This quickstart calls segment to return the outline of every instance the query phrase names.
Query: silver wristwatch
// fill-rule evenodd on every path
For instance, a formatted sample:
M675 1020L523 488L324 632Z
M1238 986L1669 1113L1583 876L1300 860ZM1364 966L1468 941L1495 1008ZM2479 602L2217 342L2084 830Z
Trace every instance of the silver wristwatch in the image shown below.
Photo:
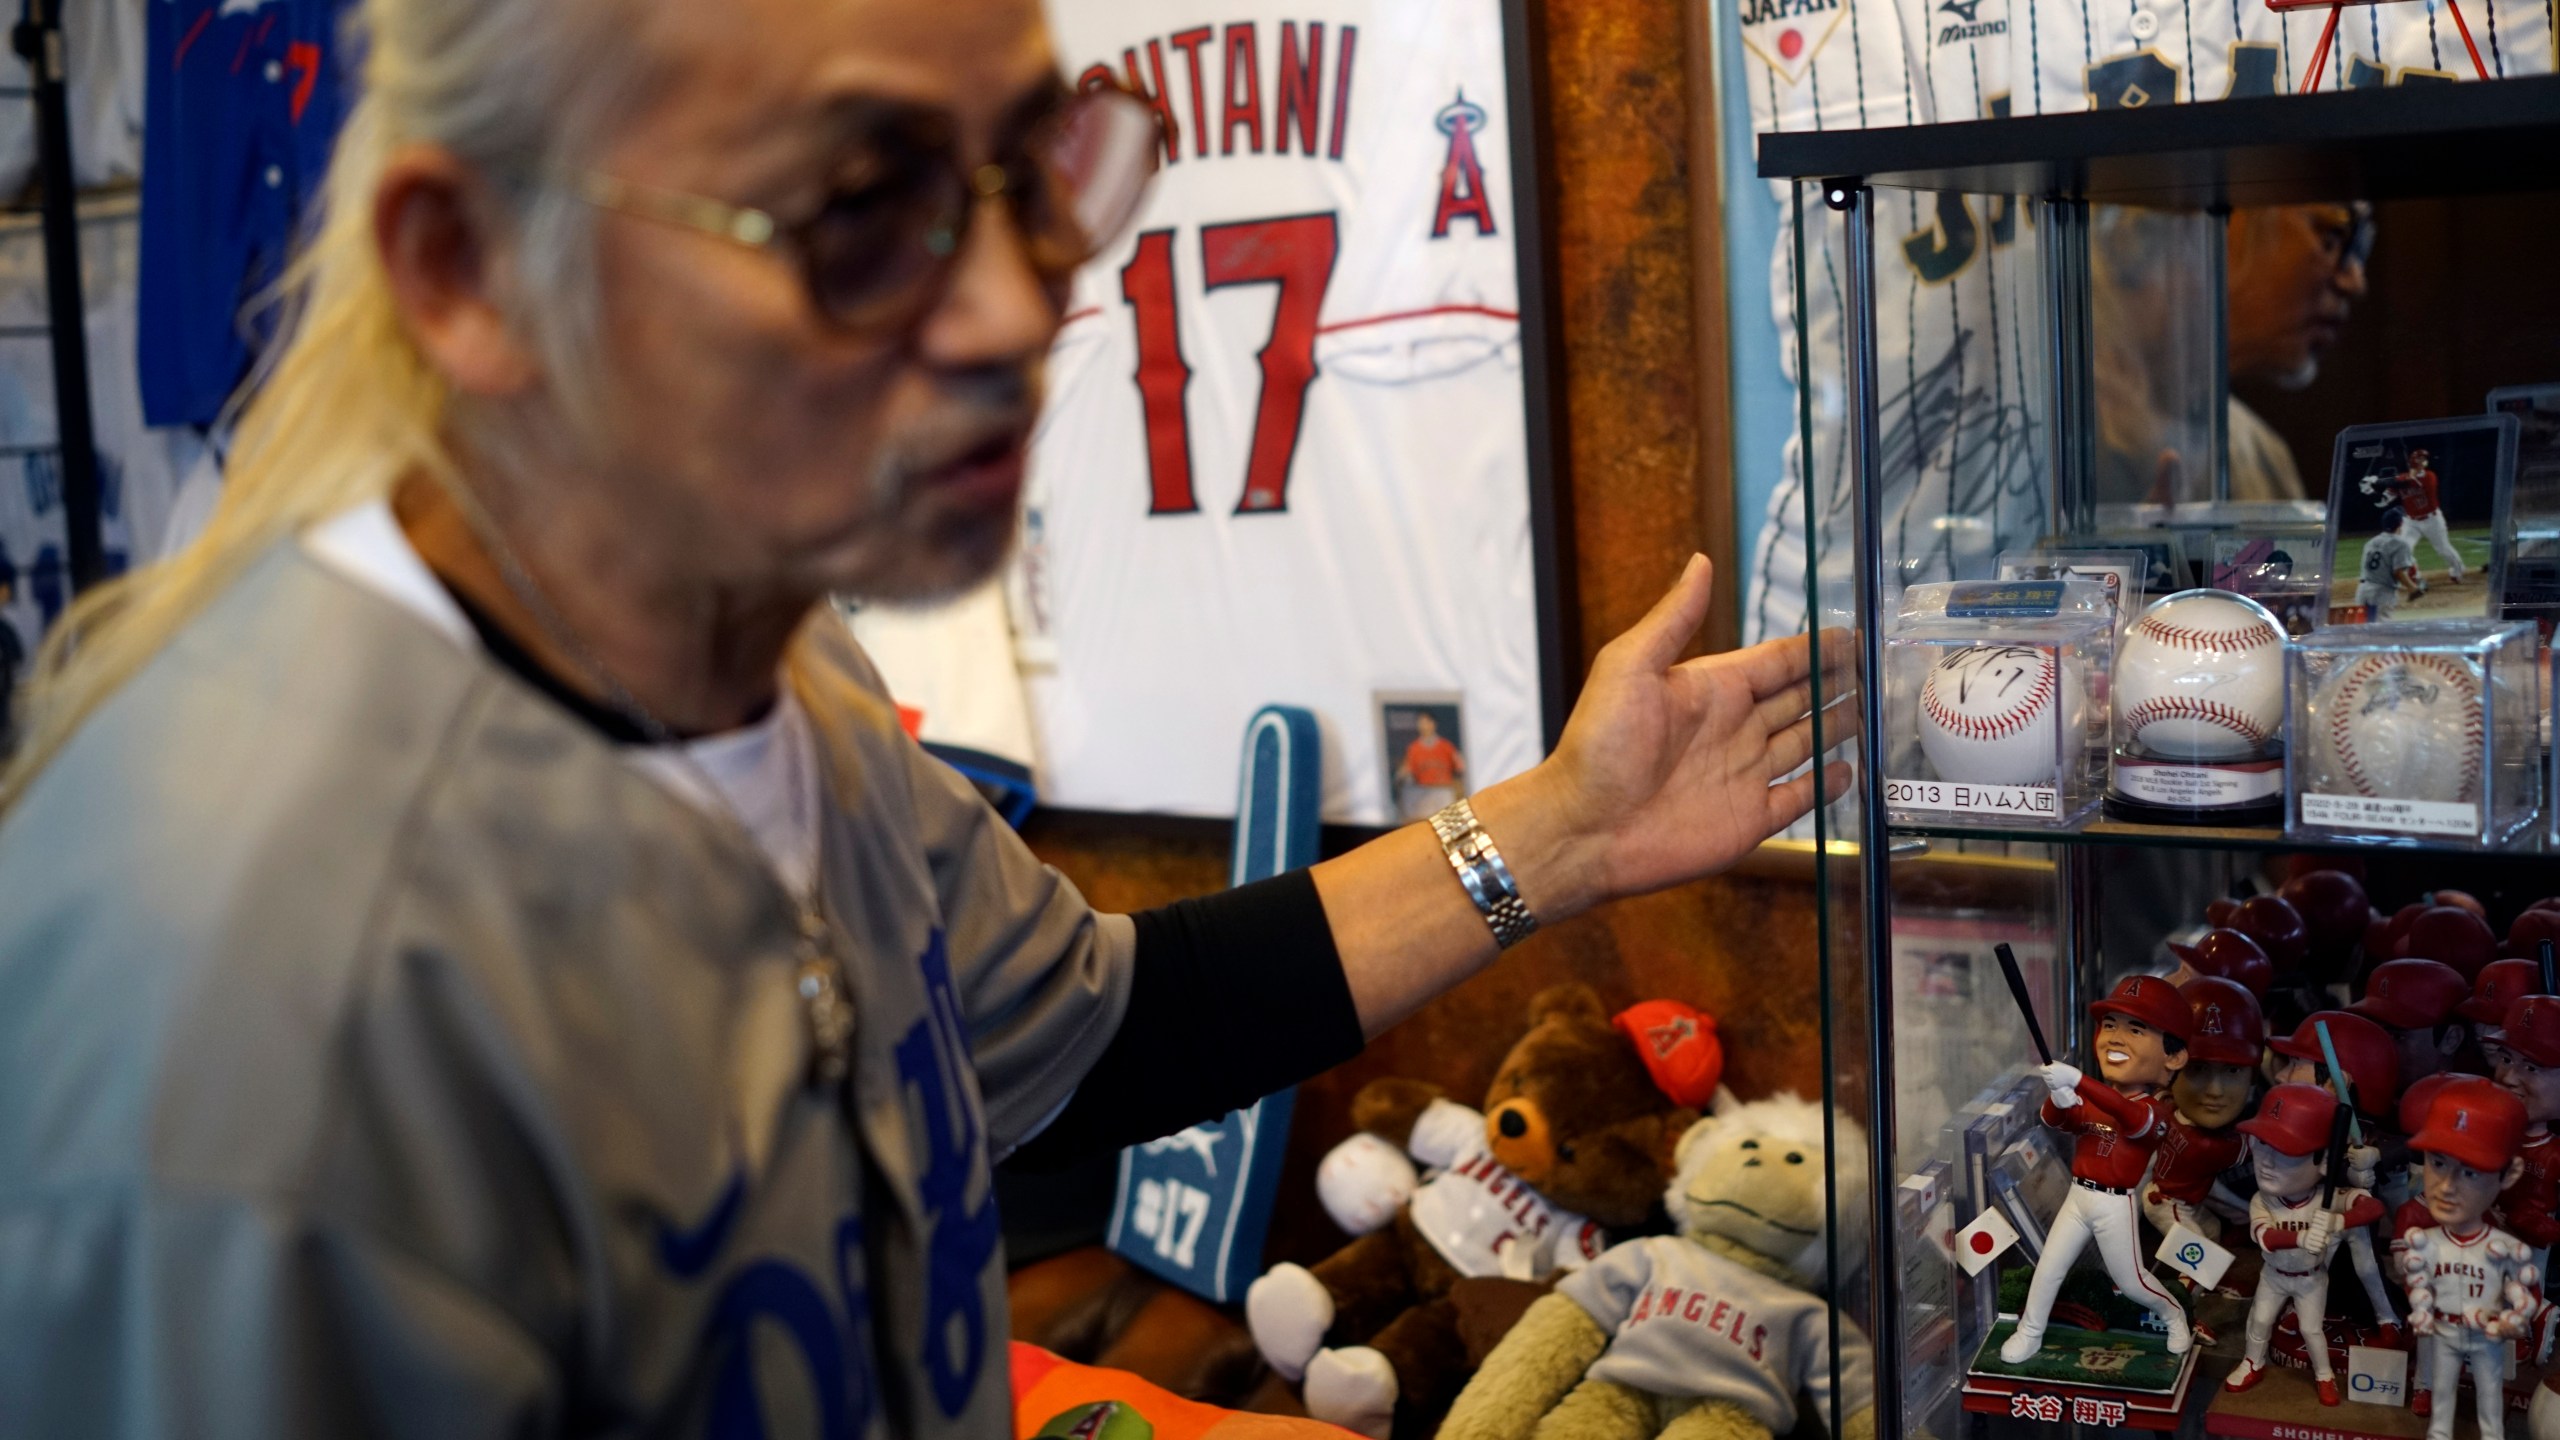
M1429 822L1462 886L1492 931L1499 947L1506 950L1536 931L1539 922L1520 895L1510 871L1491 838L1481 826L1467 798L1459 798L1433 815Z

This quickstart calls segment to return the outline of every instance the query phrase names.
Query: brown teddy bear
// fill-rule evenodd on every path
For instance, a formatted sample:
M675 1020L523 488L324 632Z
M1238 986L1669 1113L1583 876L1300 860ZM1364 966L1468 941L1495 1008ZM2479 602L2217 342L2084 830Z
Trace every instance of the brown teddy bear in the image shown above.
M1432 1084L1397 1077L1372 1082L1354 1098L1353 1121L1362 1131L1410 1153L1432 1171L1384 1225L1311 1268L1280 1265L1255 1282L1246 1299L1247 1321L1265 1358L1284 1378L1300 1379L1309 1414L1374 1437L1421 1432L1456 1393L1493 1338L1462 1309L1471 1288L1508 1281L1543 1284L1603 1253L1606 1229L1638 1226L1651 1214L1670 1170L1674 1145L1713 1090L1720 1062L1710 1017L1672 1002L1648 1002L1613 1025L1595 992L1576 983L1544 990L1531 1001L1528 1032L1509 1050L1479 1111L1451 1102Z
M1665 1200L1681 1234L1627 1240L1569 1277L1531 1307L1491 1354L1453 1407L1438 1440L1766 1440L1795 1428L1801 1394L1842 1440L1874 1440L1872 1350L1844 1318L1836 1355L1826 1294L1834 1254L1845 1264L1862 1256L1867 1189L1863 1131L1846 1114L1834 1114L1827 1148L1823 1107L1790 1094L1739 1104L1728 1093L1678 1144L1677 1169ZM1836 1239L1826 1233L1826 1212L1835 1206L1841 1221Z

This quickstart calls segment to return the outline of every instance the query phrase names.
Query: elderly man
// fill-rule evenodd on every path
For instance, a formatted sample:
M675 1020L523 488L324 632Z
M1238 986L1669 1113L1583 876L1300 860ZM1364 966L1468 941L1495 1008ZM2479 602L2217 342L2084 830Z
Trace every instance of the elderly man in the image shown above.
M1008 1434L1004 1281L989 1167L1024 1144L1062 1157L1171 1131L1340 1060L1541 921L1715 870L1813 803L1805 642L1680 662L1709 593L1703 562L1596 664L1558 753L1535 770L1313 871L1134 918L1098 914L912 743L821 597L938 595L983 577L1007 548L1041 367L1069 275L1128 220L1156 147L1142 106L1062 88L1034 0L367 0L364 91L335 156L323 225L292 279L293 328L242 419L223 506L200 541L65 621L0 806L0 1430L32 1435Z

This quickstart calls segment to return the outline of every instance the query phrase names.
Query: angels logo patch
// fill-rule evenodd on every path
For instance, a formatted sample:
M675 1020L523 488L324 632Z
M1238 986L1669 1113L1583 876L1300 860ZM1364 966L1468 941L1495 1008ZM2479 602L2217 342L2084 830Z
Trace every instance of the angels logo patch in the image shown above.
M1816 56L1847 16L1847 0L1742 0L1740 19L1744 46L1792 84L1800 83Z

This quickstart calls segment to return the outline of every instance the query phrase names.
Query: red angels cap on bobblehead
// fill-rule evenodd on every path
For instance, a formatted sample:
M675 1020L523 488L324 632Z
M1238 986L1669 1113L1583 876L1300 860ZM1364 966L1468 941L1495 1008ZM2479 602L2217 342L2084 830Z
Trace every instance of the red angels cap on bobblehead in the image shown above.
M2457 969L2432 959L2404 958L2388 961L2373 970L2367 978L2364 997L2347 1008L2353 1013L2364 1015L2390 1028L2401 1030L2429 1029L2454 1017L2472 993L2472 986Z
M2494 961L2480 972L2473 995L2457 1008L2459 1014L2483 1027L2500 1027L2509 1008L2517 1000L2540 991L2539 965L2535 959L2507 958Z
M2399 1128L2403 1134L2414 1134L2424 1127L2427 1114L2435 1096L2448 1084L2458 1081L2479 1080L2485 1078L2456 1072L2441 1072L2422 1079L2410 1086L2399 1102L2398 1113Z
M2091 1004L2088 1011L2093 1020L2110 1013L2125 1015L2183 1043L2189 1041L2194 1022L2190 1007L2180 990L2163 977L2137 974L2120 982L2109 996Z
M2256 998L2239 981L2208 975L2187 982L2178 990L2190 1009L2190 1029L2186 1041L2192 1060L2205 1063L2253 1066L2259 1061L2265 1046L2265 1024Z
M2473 1170L2492 1173L2502 1170L2516 1157L2528 1122L2522 1101L2493 1082L2474 1077L2458 1077L2436 1093L2423 1126L2409 1141L2412 1152L2444 1154Z
M2325 1022L2359 1110L2377 1116L2392 1114L2399 1095L2399 1063L2392 1039L2382 1027L2370 1018L2343 1010L2327 1010L2307 1016L2292 1035L2270 1041L2269 1050L2295 1060L2325 1063L2316 1027Z
M2273 1087L2261 1102L2258 1112L2236 1128L2288 1156L2310 1155L2328 1144L2337 1104L2330 1092L2313 1085L2290 1083Z
M2502 1043L2509 1049L2540 1068L2560 1067L2560 997L2536 994L2524 996L2513 1003L2504 1016Z

